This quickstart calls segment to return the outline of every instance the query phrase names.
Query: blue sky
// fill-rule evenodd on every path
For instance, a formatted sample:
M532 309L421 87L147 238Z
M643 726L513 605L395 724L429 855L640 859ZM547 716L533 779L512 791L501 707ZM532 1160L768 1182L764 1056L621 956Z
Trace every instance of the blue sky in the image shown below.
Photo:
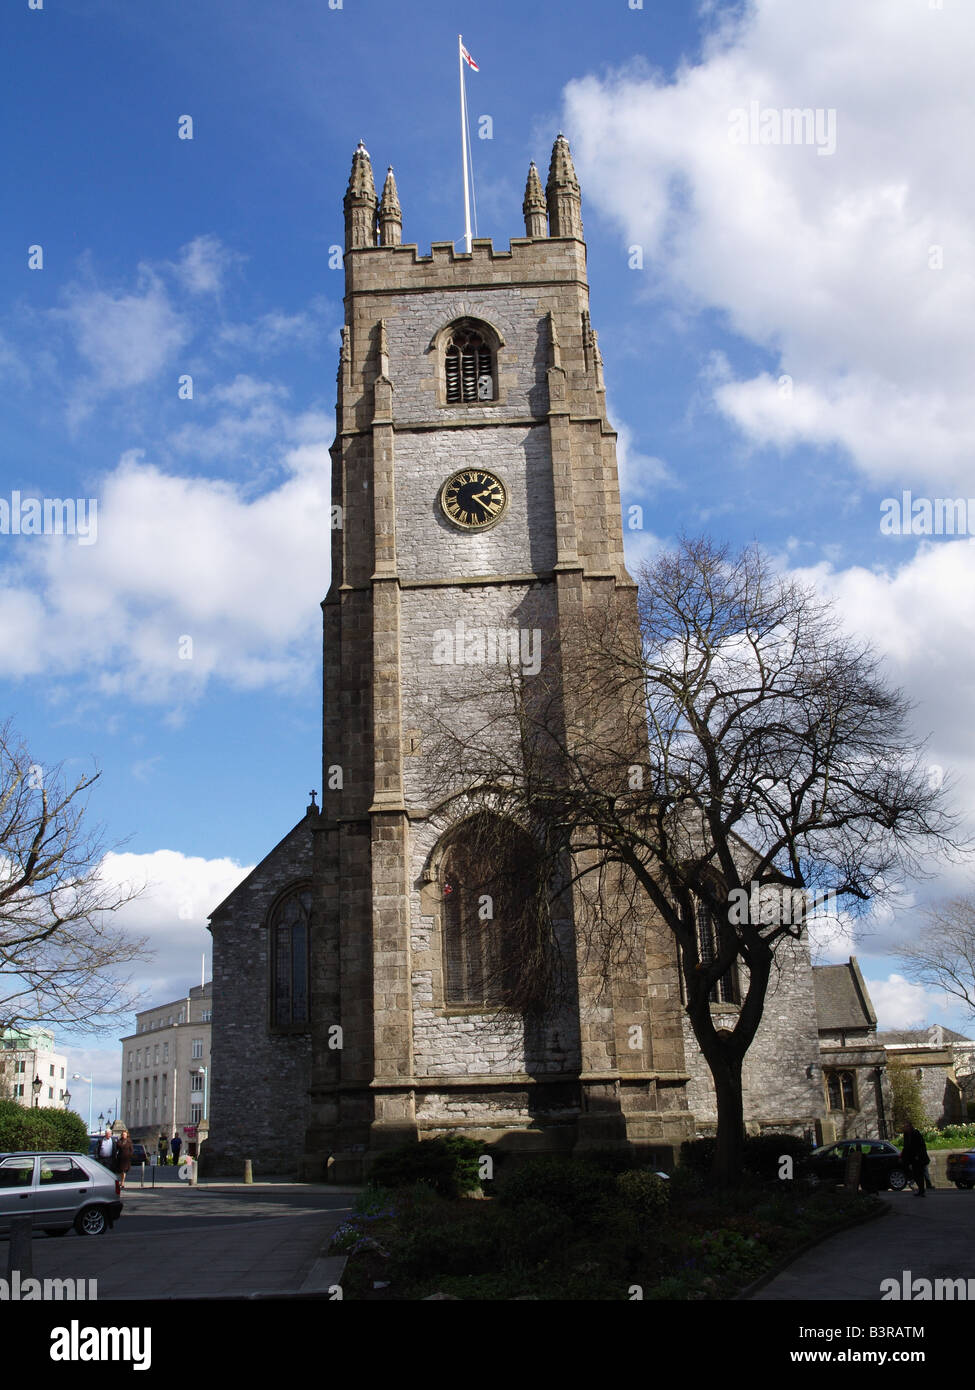
M159 954L139 979L155 1004L198 981L207 912L300 815L319 776L320 612L329 574L328 468L343 282L329 249L342 242L342 200L355 142L365 140L378 175L395 166L407 241L460 240L463 230L457 103L457 29L481 67L468 81L480 234L502 245L522 232L521 199L530 158L545 172L554 134L569 135L581 183L593 303L627 503L643 506L644 527L627 535L633 563L686 529L740 544L753 539L836 599L846 624L878 644L893 679L918 702L918 730L931 735L931 763L954 773L963 808L972 806L975 554L967 536L882 535L882 499L972 495L973 396L972 14L911 0L694 6L620 0L408 6L383 0L209 0L206 5L122 0L9 0L3 12L5 188L0 274L4 465L0 496L96 498L98 538L0 535L0 701L41 763L103 768L91 810L125 851L107 869L151 883L126 920L152 935ZM900 914L877 917L864 941L834 943L824 959L859 953L884 1026L963 1019L902 980L887 950L925 901L970 888L970 870L955 867L912 889ZM735 142L728 117L755 102L759 111L809 107L833 116L833 145ZM96 1111L114 1095L117 1044L72 1049L79 1070L96 1070ZM182 116L192 116L193 140L177 138ZM194 398L179 399L179 377L189 374ZM44 268L28 268L32 246L42 247Z

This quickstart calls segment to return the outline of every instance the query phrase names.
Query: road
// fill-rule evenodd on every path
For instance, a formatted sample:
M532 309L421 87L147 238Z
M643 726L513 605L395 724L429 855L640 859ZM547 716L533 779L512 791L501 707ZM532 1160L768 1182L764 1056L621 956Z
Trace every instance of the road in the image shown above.
M355 1192L330 1187L283 1183L262 1185L216 1185L191 1189L173 1185L126 1188L123 1215L112 1231L98 1237L36 1235L32 1241L33 1277L97 1279L98 1300L235 1297L268 1294L323 1293L339 1275L343 1260L324 1257L332 1232L351 1212ZM0 1258L6 1266L6 1243L0 1243Z

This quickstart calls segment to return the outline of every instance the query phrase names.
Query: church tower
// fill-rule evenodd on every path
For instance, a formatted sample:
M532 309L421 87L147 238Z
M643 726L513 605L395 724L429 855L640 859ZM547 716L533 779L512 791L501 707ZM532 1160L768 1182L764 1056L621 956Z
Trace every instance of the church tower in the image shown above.
M333 465L332 581L324 604L323 802L293 832L314 848L308 886L267 946L271 998L295 1007L295 945L306 922L310 968L307 981L308 1111L301 1168L305 1176L358 1177L369 1152L412 1138L453 1131L541 1150L635 1142L672 1150L690 1131L675 949L668 933L648 925L646 955L614 981L591 978L578 963L570 996L542 1020L501 1015L482 999L483 963L451 897L464 828L431 813L423 775L429 710L448 697L458 670L437 651L447 635L522 633L512 649L530 671L533 632L564 630L589 609L634 602L634 586L625 569L614 433L607 420L601 356L590 316L580 191L567 139L558 135L545 188L532 163L524 195L525 234L503 251L478 238L465 255L448 242L434 243L428 256L402 241L403 214L392 168L378 197L369 152L359 143L345 198L345 296Z

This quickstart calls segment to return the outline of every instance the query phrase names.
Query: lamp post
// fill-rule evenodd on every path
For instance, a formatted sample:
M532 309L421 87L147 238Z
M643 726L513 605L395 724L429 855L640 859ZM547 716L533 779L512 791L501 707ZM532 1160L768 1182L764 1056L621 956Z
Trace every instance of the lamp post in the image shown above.
M33 1108L39 1108L39 1095L43 1084L39 1075L35 1073L35 1077L31 1084L33 1099Z
M73 1073L72 1079L79 1079L88 1082L89 1086L89 1102L88 1125L88 1132L91 1133L92 1129L92 1105L93 1077L84 1078L80 1073Z
M70 1108L71 1094L69 1090L65 1090L63 1094L64 1107L66 1111Z

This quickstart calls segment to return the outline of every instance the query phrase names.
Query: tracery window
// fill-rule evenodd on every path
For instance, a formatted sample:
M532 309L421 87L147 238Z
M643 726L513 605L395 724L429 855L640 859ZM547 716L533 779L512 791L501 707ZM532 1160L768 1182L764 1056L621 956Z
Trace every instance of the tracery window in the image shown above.
M697 926L699 959L703 966L711 965L718 957L721 941L718 925L711 910L701 901L697 902ZM740 1004L740 993L736 959L729 968L712 986L709 996L711 1003Z
M825 1075L827 1106L829 1110L856 1110L854 1074L850 1071L843 1071L827 1071Z
M274 907L270 923L269 957L271 966L271 1023L274 1028L302 1028L309 1023L309 965L311 890L305 886L290 891Z
M490 401L496 399L494 360L494 353L485 335L475 321L464 318L451 329L445 349L445 395L447 403Z
M528 959L541 960L544 956L545 910L532 864L535 857L529 836L509 822L486 814L471 818L452 835L440 864L439 883L444 971L444 1001L447 1006L504 1005L527 1007L533 988L525 966ZM537 987L542 987L543 966L535 971Z

